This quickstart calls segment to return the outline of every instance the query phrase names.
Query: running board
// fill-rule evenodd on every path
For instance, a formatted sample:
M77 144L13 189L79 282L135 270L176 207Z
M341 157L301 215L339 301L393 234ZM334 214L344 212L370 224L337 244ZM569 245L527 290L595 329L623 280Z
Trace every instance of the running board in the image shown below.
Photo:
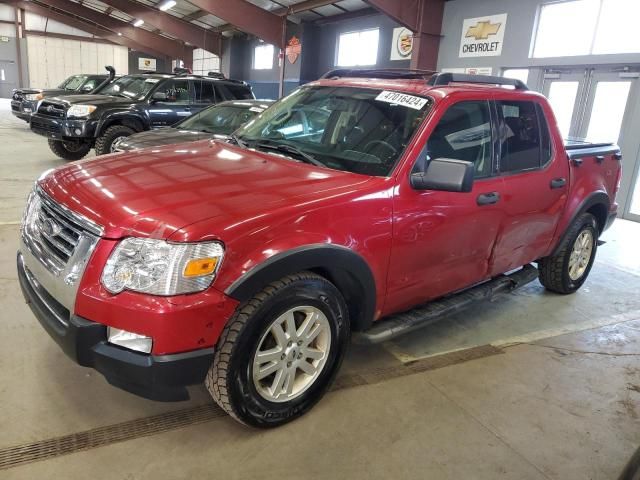
M424 304L412 310L390 316L374 323L372 327L365 331L353 333L353 342L360 344L376 344L390 340L396 337L423 327L442 319L447 316L459 312L480 301L492 300L497 295L510 292L529 283L538 277L538 269L529 263L521 269L508 275L501 275L493 279L460 292L435 301Z

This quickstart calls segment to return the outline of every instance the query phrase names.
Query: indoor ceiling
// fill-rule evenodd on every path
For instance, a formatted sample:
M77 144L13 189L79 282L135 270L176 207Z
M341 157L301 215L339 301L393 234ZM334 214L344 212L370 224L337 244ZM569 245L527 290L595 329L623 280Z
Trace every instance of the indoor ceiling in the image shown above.
M370 7L362 0L340 0L332 3L319 1L314 3L319 6L298 11L287 17L297 23L304 21L309 22L333 16L361 10ZM235 29L222 19L206 12L185 0L176 0L176 4L164 12L182 19L204 29L228 31ZM72 0L74 2L108 15L119 20L129 23L135 21L133 17L98 0ZM310 5L308 0L246 0L267 11L279 11L304 4ZM143 24L139 27L172 39L176 38L147 24ZM131 0L138 3L152 7L160 5L165 0Z

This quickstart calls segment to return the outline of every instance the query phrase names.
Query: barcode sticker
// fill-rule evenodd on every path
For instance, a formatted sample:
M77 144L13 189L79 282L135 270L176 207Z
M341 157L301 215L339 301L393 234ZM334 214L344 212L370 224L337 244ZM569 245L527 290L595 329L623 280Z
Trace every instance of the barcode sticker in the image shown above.
M376 100L392 104L396 104L417 110L421 110L425 105L427 103L427 99L398 92L388 91L382 91L376 98Z

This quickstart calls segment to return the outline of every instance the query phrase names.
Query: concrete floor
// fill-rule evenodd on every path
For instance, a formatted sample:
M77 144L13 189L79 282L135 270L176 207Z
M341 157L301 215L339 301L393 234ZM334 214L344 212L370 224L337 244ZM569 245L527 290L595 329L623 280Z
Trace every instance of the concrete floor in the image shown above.
M278 430L260 431L244 428L222 414L207 421L64 455L53 452L48 459L0 470L0 479L65 478L145 479L150 478L256 478L539 479L611 479L617 476L640 442L640 256L637 252L640 224L618 221L605 235L591 276L580 293L566 297L546 293L536 281L518 292L377 348L352 347L338 383L344 387L329 393L309 415ZM48 149L44 140L30 133L26 124L10 117L7 102L0 100L0 301L0 457L10 447L95 429L211 403L203 387L191 388L191 401L171 404L150 402L109 386L99 374L72 364L47 335L21 300L14 264L20 214L32 182L44 170L62 164ZM480 345L494 345L493 353L463 363L447 364L448 352L461 350L462 355ZM440 368L415 368L423 362L441 361Z

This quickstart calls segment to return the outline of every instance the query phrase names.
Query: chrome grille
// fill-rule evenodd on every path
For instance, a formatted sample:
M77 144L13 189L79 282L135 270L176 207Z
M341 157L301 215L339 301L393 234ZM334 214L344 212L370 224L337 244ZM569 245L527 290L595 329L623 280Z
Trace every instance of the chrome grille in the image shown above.
M25 213L21 230L22 242L32 258L42 265L51 276L61 291L67 290L63 296L67 298L66 302L54 295L59 300L69 309L78 281L90 256L102 233L102 227L82 216L55 202L42 189L38 188L30 196Z

